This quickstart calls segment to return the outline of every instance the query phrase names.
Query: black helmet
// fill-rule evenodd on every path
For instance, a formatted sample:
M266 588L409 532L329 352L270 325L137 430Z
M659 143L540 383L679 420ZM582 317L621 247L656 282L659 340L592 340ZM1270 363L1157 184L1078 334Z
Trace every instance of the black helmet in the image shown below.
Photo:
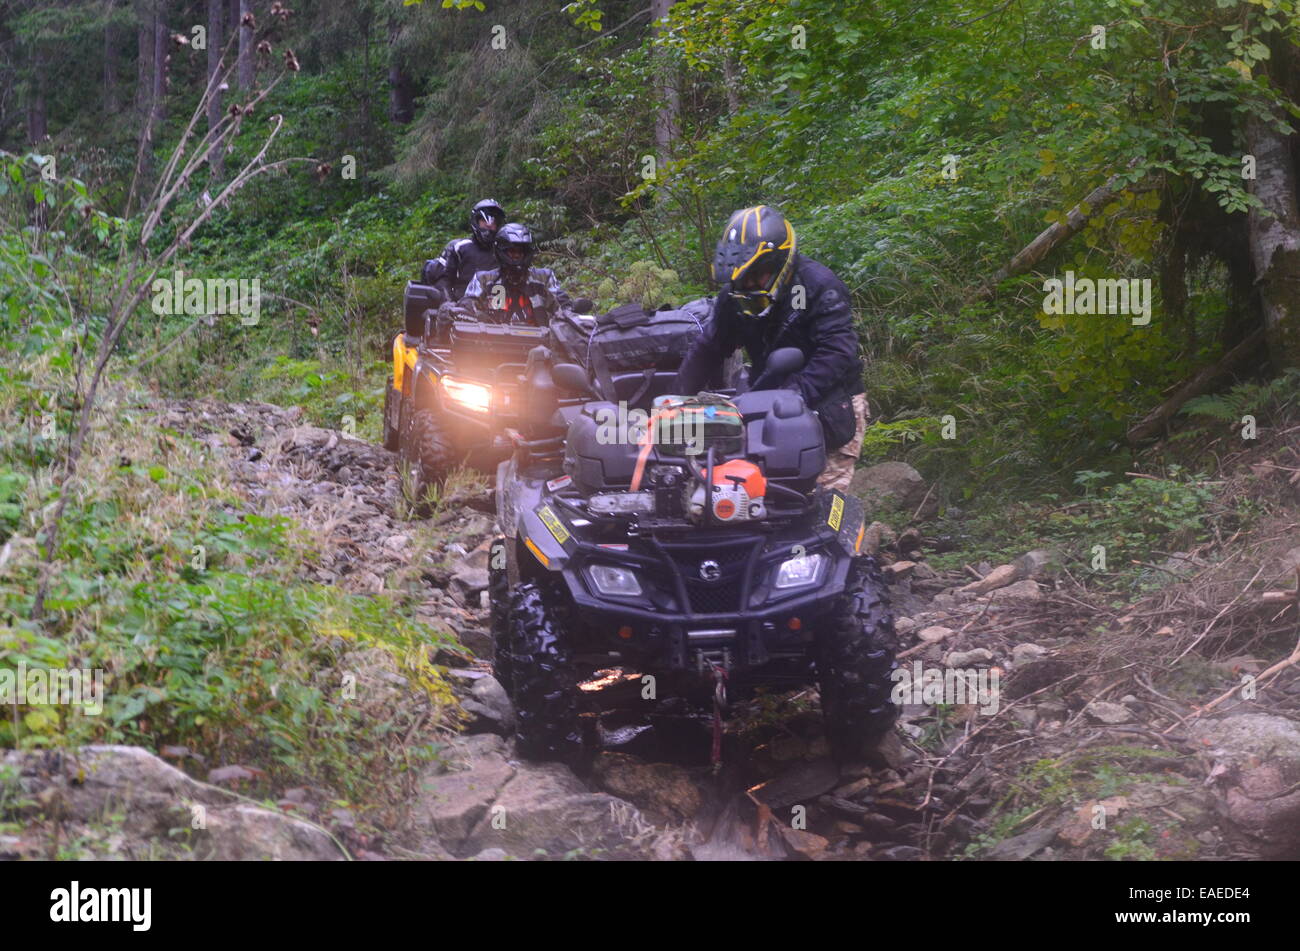
M470 228L474 241L485 249L491 248L497 233L505 222L506 214L499 204L491 199L483 199L474 205L469 217ZM489 226L490 221L495 223Z
M536 248L530 231L524 224L512 223L501 228L497 235L494 248L496 257L504 276L521 279L527 272L536 254Z
M732 215L716 248L713 271L715 281L729 285L728 293L741 313L754 318L765 315L784 289L793 271L796 248L796 236L793 228L782 214L774 208L761 205L738 210Z

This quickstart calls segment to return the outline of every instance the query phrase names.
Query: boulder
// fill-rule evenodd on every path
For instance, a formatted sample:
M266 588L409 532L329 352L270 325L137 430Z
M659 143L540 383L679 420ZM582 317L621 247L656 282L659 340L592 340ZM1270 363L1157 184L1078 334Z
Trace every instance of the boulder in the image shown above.
M455 852L496 800L503 787L515 775L515 769L505 760L505 743L495 735L456 738L450 746L446 766L428 771L421 779L417 796L411 810L410 823L417 835L434 837L446 848Z
M892 461L857 470L850 485L850 492L861 499L869 512L881 509L893 509L906 512L909 516L920 507L919 518L931 518L938 512L938 501L933 492L928 492L928 487L919 472L905 463Z
M1009 601L1033 601L1042 599L1043 594L1037 582L1030 579L1025 579L990 592L988 599L994 603Z
M703 799L700 791L683 767L667 763L650 763L629 755L605 752L601 754L594 763L594 777L597 784L607 792L631 802L646 812L648 817L675 820L685 820L694 817L701 807Z
M121 832L128 840L124 855L154 855L156 848L140 839L154 840L158 848L182 842L198 857L231 860L342 860L342 851L325 831L305 821L232 799L220 789L196 780L142 748L129 746L89 746L73 752L9 751L0 762L17 770L20 786L35 805L28 808L33 815L57 816L64 823L102 824L112 816L121 816Z
M1255 840L1265 858L1300 858L1300 756L1300 724L1283 716L1248 713L1217 720L1193 721L1191 734L1215 765L1213 772L1221 776L1216 787L1219 812L1230 822Z
M491 675L484 675L474 680L470 689L470 697L461 700L461 708L475 718L469 728L474 732L492 732L508 736L513 732L515 717L514 708L505 690L499 682Z
M654 837L655 829L632 804L608 795L591 793L567 767L554 763L522 763L463 845L464 852L475 854L496 847L517 858L533 858L539 849L551 858L561 857L578 849L607 858L645 858L645 847Z

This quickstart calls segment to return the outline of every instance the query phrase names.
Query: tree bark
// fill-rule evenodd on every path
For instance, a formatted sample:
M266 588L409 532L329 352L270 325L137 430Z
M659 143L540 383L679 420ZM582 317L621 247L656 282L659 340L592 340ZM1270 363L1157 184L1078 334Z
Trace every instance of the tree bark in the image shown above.
M1012 258L1008 264L998 270L982 290L976 295L976 299L988 299L994 297L998 285L1008 278L1027 272L1042 260L1052 251L1082 229L1115 195L1119 176L1115 175L1090 193L1066 215L1066 222L1054 222Z
M408 124L413 121L415 109L414 100L414 85L411 79L398 64L394 63L389 66L388 79L390 90L390 101L389 114L392 121L403 124Z
M239 0L240 15L238 23L239 34L238 47L237 76L239 87L244 90L253 90L255 83L255 59L254 54L255 40L253 27L244 23L244 17L252 12L251 0Z
M156 11L153 25L154 41L153 75L152 82L152 110L154 129L158 127L166 117L166 95L169 52L169 34L160 9Z
M107 9L108 17L105 23L103 41L103 68L104 110L107 115L115 115L121 108L117 78L118 59L117 34L112 18L114 4L110 2Z
M1266 213L1252 208L1248 216L1249 244L1262 306L1264 325L1271 360L1277 370L1300 366L1300 221L1296 201L1296 171L1292 157L1289 138L1258 117L1247 122L1247 146L1256 161L1257 178L1251 183L1251 189Z
M155 45L153 8L149 0L137 0L135 7L137 18L137 70L135 96L135 109L140 130L138 152L137 177L147 176L152 168L154 102L154 69Z
M207 0L207 60L206 75L210 84L219 72L221 64L221 55L225 42L225 11L227 0ZM214 90L206 109L207 124L210 131L220 123L223 112L223 98L220 90ZM209 167L212 174L219 177L224 172L224 146L219 144L211 151L209 159Z
M734 57L728 52L723 59L723 79L729 113L733 115L739 112L741 108L741 101L739 91L739 85L740 81Z
M26 112L26 128L29 142L34 145L43 142L48 137L48 119L46 97L46 57L42 44L38 41L35 46L33 65L33 75Z
M656 52L659 102L655 125L655 139L658 159L661 164L669 158L672 145L679 134L679 123L680 101L677 86L668 64L666 54L661 50ZM651 16L655 22L668 15L674 0L651 0ZM659 37L662 28L654 26L654 36Z

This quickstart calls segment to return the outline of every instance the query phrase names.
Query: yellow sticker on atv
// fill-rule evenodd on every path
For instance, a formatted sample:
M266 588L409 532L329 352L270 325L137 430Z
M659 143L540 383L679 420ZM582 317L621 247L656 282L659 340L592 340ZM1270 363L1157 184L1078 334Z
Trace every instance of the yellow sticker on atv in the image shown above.
M832 501L831 508L827 523L833 530L838 531L840 530L844 508L844 498L839 495L835 495Z
M537 510L538 516L551 533L558 543L562 545L570 538L570 534L564 524L549 506L544 506Z

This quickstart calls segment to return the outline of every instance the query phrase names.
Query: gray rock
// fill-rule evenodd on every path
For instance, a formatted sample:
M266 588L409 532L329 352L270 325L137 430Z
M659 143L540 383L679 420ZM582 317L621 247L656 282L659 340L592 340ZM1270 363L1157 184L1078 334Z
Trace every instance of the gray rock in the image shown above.
M498 848L488 848L473 856L471 860L476 861L506 861L509 857L504 849Z
M627 754L605 752L595 759L593 774L596 784L609 793L631 802L643 810L652 818L662 817L671 820L685 820L694 817L703 804L702 794L684 767L667 763L649 763Z
M1300 724L1281 716L1248 713L1217 720L1192 722L1192 739L1206 749L1206 754L1219 766L1226 767L1216 788L1218 809L1225 818L1256 841L1262 855L1267 858L1300 858L1300 789L1293 788L1300 782Z
M1013 664L1019 666L1040 659L1048 653L1047 649L1037 644L1026 642L1014 646L1012 650L1012 658Z
M1128 722L1133 719L1132 713L1121 704L1104 701L1094 701L1089 703L1086 709L1087 714L1097 721L1107 724L1119 724Z
M926 500L918 517L931 518L938 512L938 500L931 491L927 500L927 485L919 472L906 463L891 461L856 471L850 486L850 492L861 499L869 512L883 508L891 508L910 513L918 508Z
M485 675L473 681L469 698L462 700L461 708L479 718L473 725L478 730L486 729L507 736L514 730L515 714L512 703L501 684L493 676Z
M774 810L783 809L799 803L807 804L819 796L835 788L840 782L840 769L829 757L802 763L770 780L751 791L755 797Z
M987 597L995 603L1002 601L1030 601L1039 600L1044 596L1037 582L1030 579L1025 579L1008 585L990 593Z
M452 574L452 583L460 588L464 594L475 594L487 588L489 584L489 575L486 567L478 567L466 563L462 563L457 565Z
M56 811L64 821L99 823L111 815L122 815L122 833L131 838L155 838L165 843L173 842L172 830L183 829L196 857L230 860L278 859L301 860L342 860L342 852L325 831L301 820L237 801L218 788L196 780L140 747L127 746L90 746L74 752L53 754L42 751L9 751L0 762L17 768L24 791L32 795L43 811ZM139 853L149 849L140 844Z
M454 769L447 772L428 771L421 779L415 801L411 806L410 823L417 834L434 836L446 849L456 852L496 800L505 784L515 775L515 768L508 763L503 754L504 746L496 736L497 744L467 742L470 738L460 738L452 743L448 757Z
M1052 578L1059 572L1062 566L1063 558L1059 552L1051 549L1036 549L1028 552L1016 559L1013 563L1017 570L1019 577L1038 580Z
M258 860L293 861L341 861L344 857L342 851L323 830L300 820L246 804L237 804L210 811L206 817L206 830L193 830L191 839L196 855L220 861Z
M554 859L576 849L597 850L606 858L642 858L645 854L640 844L653 838L655 830L632 804L605 794L593 794L565 767L556 763L521 764L464 844L464 851L477 853L489 848L501 848L511 855L531 858L538 849Z
M982 663L986 664L993 661L994 657L993 653L985 648L978 648L968 651L954 651L948 654L944 661L945 666L952 668L962 668L969 667Z
M1055 839L1058 830L1048 827L1029 831L1003 840L985 853L985 857L992 860L1002 860L1023 861L1048 845Z

